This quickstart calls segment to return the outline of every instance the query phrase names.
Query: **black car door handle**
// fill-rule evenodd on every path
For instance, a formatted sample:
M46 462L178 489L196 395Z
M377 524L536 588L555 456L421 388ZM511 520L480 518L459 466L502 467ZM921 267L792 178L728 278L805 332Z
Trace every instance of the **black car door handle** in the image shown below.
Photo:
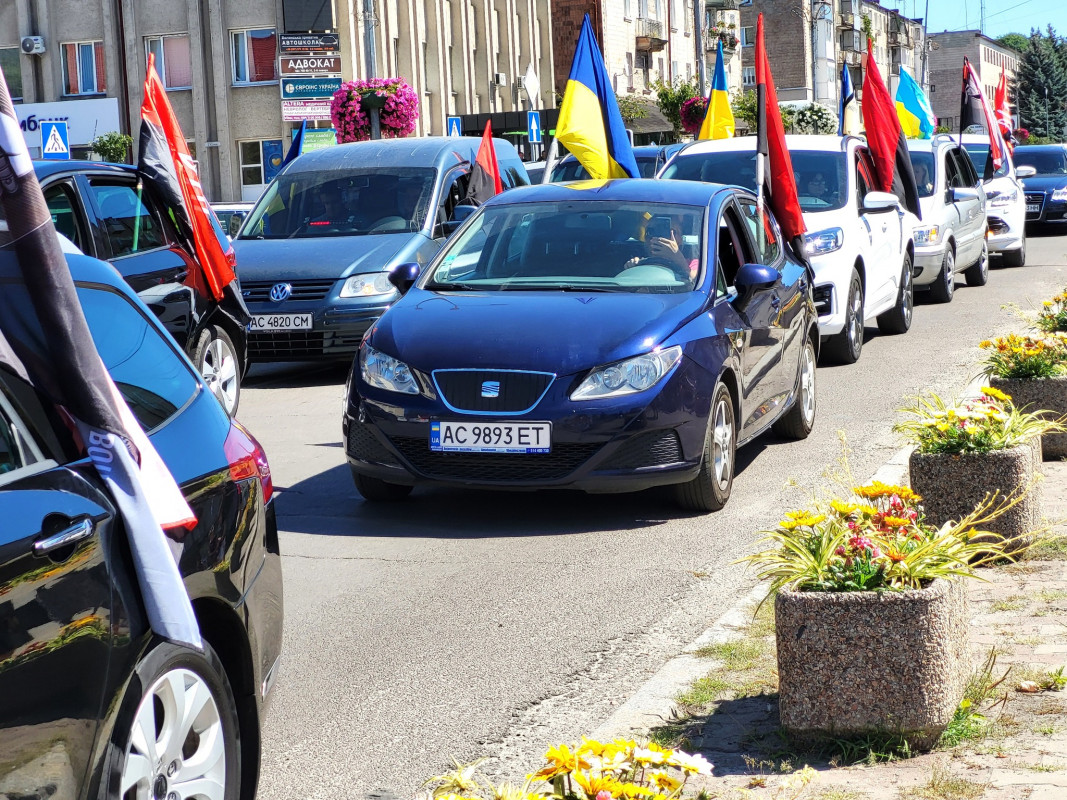
M93 534L95 527L94 521L88 517L83 517L59 532L41 538L34 542L33 547L34 554L40 556L74 544L87 538Z

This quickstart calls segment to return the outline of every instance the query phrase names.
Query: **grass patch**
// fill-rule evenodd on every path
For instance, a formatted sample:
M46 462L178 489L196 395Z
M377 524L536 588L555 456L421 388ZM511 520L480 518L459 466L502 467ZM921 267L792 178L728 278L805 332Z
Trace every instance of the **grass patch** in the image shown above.
M904 800L973 800L982 796L988 785L969 780L953 774L942 765L934 765L929 782L923 786L901 790L900 797Z
M1067 536L1059 535L1049 535L1040 539L1024 551L1021 558L1026 561L1047 560L1067 560Z
M994 647L989 653L983 663L969 678L964 690L964 697L938 743L939 748L953 748L965 741L979 740L988 735L991 723L987 715L988 710L1005 701L999 698L996 703L990 703L999 693L999 688L1007 676L1008 670L998 678L995 674L997 652Z
M1065 765L1058 763L1028 763L1017 763L1013 766L1029 771L1041 773L1049 773L1061 771L1065 769Z
M1054 670L1044 670L1038 667L1027 666L1013 668L1012 675L1013 684L1017 686L1024 681L1030 681L1037 684L1042 691L1058 692L1067 688L1067 675L1064 674L1065 670L1062 666Z
M868 800L869 795L851 790L834 788L827 788L809 795L810 800Z
M1056 724L1046 724L1033 728L1034 732L1044 736L1053 736L1058 731Z
M1067 591L1063 590L1058 590L1042 589L1039 594L1040 598L1046 603L1052 603L1060 600L1067 599Z
M711 674L695 681L690 688L678 696L677 700L681 705L692 708L703 708L722 698L734 688L733 684L716 674Z
M764 643L751 638L746 638L713 644L699 649L693 654L699 657L713 659L721 662L723 669L733 671L747 671L753 669L766 648Z
M1019 610L1023 609L1026 604L1026 598L1020 595L1013 595L1009 597L996 601L991 604L991 610L995 612L1003 612Z

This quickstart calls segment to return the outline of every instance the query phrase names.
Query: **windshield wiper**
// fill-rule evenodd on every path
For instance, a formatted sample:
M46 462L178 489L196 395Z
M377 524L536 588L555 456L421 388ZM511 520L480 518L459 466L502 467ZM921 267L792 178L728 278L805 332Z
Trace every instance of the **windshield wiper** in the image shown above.
M488 286L475 284L458 282L442 283L430 282L424 288L431 291L491 291L496 289L497 285L492 285Z
M571 284L540 284L511 283L502 285L502 290L556 291L569 292L606 293L613 293L629 291L629 289Z

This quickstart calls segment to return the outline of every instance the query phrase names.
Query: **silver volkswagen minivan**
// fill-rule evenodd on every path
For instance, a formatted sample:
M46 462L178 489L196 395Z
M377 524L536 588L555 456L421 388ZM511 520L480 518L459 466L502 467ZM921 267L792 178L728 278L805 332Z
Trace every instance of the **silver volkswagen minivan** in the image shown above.
M427 263L473 207L466 203L470 170L481 142L481 137L425 137L349 143L307 153L287 165L268 187L233 240L243 295L252 317L248 339L249 361L350 360L358 349L363 333L398 295L387 274L400 263ZM515 148L505 140L493 139L504 189L530 183Z

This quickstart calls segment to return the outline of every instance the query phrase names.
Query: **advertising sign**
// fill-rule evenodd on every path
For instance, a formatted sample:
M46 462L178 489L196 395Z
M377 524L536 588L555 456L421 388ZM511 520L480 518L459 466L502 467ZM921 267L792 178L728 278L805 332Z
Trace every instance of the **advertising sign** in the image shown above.
M330 101L326 99L311 100L307 99L300 99L296 100L281 100L282 121L298 122L305 119L310 121L330 119Z
M281 56L280 61L280 75L318 75L341 76L341 60L339 56L328 56L298 55L296 56Z
M288 77L280 81L282 99L304 99L331 98L334 93L341 88L341 77Z
M337 34L280 34L280 50L282 54L297 53L319 53L330 54L339 52L339 40Z
M21 104L15 105L15 112L32 155L40 156L42 144L41 127L44 122L66 122L69 146L83 146L104 133L121 131L118 98L96 98L75 101Z
M332 129L306 129L304 135L301 148L301 154L326 148L337 144L336 135L336 130Z

